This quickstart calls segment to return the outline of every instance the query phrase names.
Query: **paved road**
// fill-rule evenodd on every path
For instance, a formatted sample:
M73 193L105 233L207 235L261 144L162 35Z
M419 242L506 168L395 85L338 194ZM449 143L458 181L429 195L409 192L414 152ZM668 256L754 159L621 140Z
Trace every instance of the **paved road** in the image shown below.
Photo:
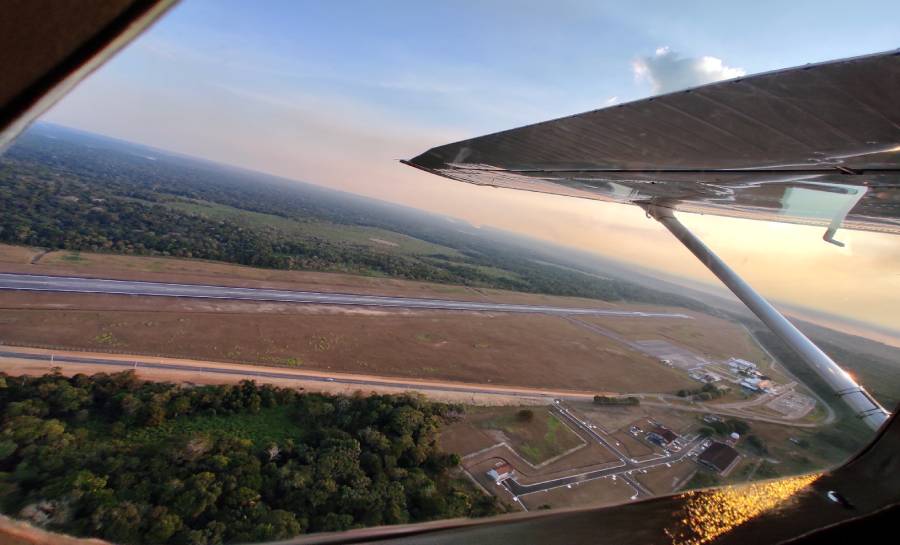
M616 466L592 471L580 474L527 485L518 483L513 477L503 481L503 485L515 496L519 496L610 476L615 476L624 480L636 491L635 498L641 494L649 496L653 494L630 475L634 472L665 464L671 464L682 461L700 442L699 438L685 445L678 454L659 455L651 459L645 459L640 461L631 458L618 449L604 436L585 424L567 408L560 406L556 413L589 435L596 441L616 454L621 462Z
M339 373L332 376L299 372L283 372L268 370L263 368L253 369L233 367L216 367L212 364L198 365L184 364L171 362L157 363L132 359L114 359L79 356L0 350L0 360L5 358L46 362L63 367L67 363L97 365L123 369L157 369L173 371L183 371L235 376L249 379L258 378L266 378L376 387L398 388L407 390L422 391L450 392L497 395L527 398L566 398L560 393L510 389L492 389L488 387L473 387L408 382L388 379L368 380L363 378L343 377ZM589 398L588 394L574 394L570 396Z
M151 296L303 303L310 304L388 307L411 309L429 309L459 311L480 311L522 313L538 313L568 315L596 315L601 316L691 318L685 314L630 311L587 308L573 308L533 305L526 305L404 297L282 290L258 288L241 288L220 286L115 280L71 277L0 273L0 289L11 290L112 294Z

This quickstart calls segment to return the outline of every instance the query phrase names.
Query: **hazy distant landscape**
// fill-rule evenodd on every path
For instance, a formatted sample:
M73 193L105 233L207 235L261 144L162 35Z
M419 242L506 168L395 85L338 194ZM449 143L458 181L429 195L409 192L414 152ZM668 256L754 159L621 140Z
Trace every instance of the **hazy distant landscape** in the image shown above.
M620 279L601 279L539 262L544 254L524 249L524 244L535 242L512 235L474 228L463 222L372 199L169 154L123 142L42 124L20 137L2 159L0 241L40 247L133 254L201 258L269 268L334 271L508 289L518 291L698 307L694 300L642 287Z

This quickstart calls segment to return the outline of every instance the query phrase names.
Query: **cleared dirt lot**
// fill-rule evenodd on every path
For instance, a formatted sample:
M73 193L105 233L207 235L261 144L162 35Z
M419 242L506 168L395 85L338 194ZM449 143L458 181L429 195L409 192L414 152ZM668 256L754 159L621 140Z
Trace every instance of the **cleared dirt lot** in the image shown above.
M647 474L641 473L636 473L635 476L637 480L655 494L660 495L672 493L681 487L698 469L697 463L692 460L684 460L673 464L667 468L664 464L647 470Z
M602 478L575 484L570 488L565 486L526 495L520 498L529 509L536 509L542 506L547 505L553 508L572 507L576 506L609 505L627 502L636 491L621 479L614 480L607 478Z
M634 407L610 407L598 406L586 401L572 401L568 403L588 420L596 424L613 435L619 441L624 443L629 450L633 449L637 453L657 450L641 439L636 439L629 433L629 429L633 424L647 433L654 425L652 421L668 428L681 435L685 434L699 426L700 413L679 411L665 408L645 405Z
M199 300L181 300L105 295L0 292L0 343L13 344L281 365L295 368L467 382L606 392L671 391L691 384L689 379L611 340L576 327L562 319L550 316L428 311L379 311L342 307Z
M637 438L627 431L621 430L611 435L612 439L619 442L617 446L631 457L636 458L641 458L652 454L656 451L647 443ZM637 422L643 423L642 420Z

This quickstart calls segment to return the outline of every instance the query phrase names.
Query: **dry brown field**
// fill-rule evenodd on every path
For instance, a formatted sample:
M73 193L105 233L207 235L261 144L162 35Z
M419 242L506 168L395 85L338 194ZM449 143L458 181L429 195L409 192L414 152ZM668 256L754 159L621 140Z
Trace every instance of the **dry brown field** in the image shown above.
M670 392L696 385L692 380L619 343L551 316L388 310L271 303L189 300L91 295L0 292L0 343L243 362L391 376L603 392ZM0 271L155 281L406 296L581 307L652 309L646 305L615 304L592 300L335 273L271 270L201 260L57 251L47 253L35 248L0 245ZM695 314L694 320L636 318L590 319L635 339L647 336L671 338L704 353L723 345L722 353L752 358L757 348L740 327L716 318Z
M23 292L0 292L0 343L264 364L306 369L476 383L603 392L669 391L691 385L689 378L611 340L574 326L559 317L545 315L422 311L385 311L334 306L179 299L88 294L62 294Z
M757 362L769 362L768 357L741 325L716 317L689 311L681 311L693 317L693 320L670 320L659 318L649 318L627 322L601 317L578 317L586 321L595 323L623 335L631 340L661 339L691 349L701 355L714 359L726 359L733 356Z
M698 469L697 463L692 460L683 460L667 468L664 464L647 470L646 474L638 472L634 474L636 480L646 487L655 495L662 495L671 493L675 491L687 481Z
M655 453L654 449L647 443L635 437L626 430L620 430L610 436L621 444L617 446L631 457L636 458L640 458Z

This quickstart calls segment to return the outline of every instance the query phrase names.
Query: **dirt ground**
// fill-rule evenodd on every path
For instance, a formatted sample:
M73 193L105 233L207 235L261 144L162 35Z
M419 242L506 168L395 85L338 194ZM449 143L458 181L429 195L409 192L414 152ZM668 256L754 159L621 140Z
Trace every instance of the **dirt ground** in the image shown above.
M0 342L7 344L264 364L325 371L594 392L666 392L692 385L690 379L604 337L574 326L558 316L426 311L385 311L347 307L82 294L61 294L22 292L0 292Z
M92 538L78 538L56 533L52 533L6 516L0 515L0 542L4 545L112 545L108 542Z
M403 386L390 385L393 379L368 375L352 374L340 374L341 378L368 382L365 385L313 380L309 377L332 377L337 375L331 373L241 364L129 355L125 356L91 352L71 352L33 348L0 346L5 349L25 353L53 355L58 357L73 356L118 360L125 358L142 363L156 364L153 368L141 365L132 369L140 379L161 382L170 382L188 385L199 384L234 384L249 377L246 373L257 371L275 371L281 374L296 374L298 378L251 376L255 382L290 388L333 394L350 395L374 393L385 394L399 394L420 391L434 401L484 406L540 406L550 402L548 398L536 395L531 398L529 390L510 391L507 395L504 387L406 379ZM12 376L27 375L38 376L57 370L66 375L108 373L123 371L129 368L118 366L113 367L95 363L78 363L8 357L3 357L0 361L0 371ZM471 391L434 390L433 386L465 387ZM166 363L192 366L192 370L158 367ZM205 372L211 367L236 371L228 374ZM420 384L424 389L416 390Z
M656 453L661 453L661 449L650 444L641 437L654 426L649 420L656 422L672 430L682 436L696 430L700 427L699 413L680 412L659 407L642 406L634 407L599 407L587 401L573 401L568 403L588 420L608 431L613 439L620 442L619 448L624 449L631 457L640 458ZM633 436L629 430L632 425L638 426L643 432L637 437Z
M484 430L472 425L468 418L444 427L438 437L438 444L443 451L458 453L463 456L491 446L498 442Z
M653 454L655 451L649 444L635 437L626 430L621 430L611 435L612 438L620 443L619 447L632 458L641 458Z
M536 509L544 505L548 505L552 508L577 507L600 505L609 505L627 502L634 493L633 489L621 479L614 480L607 478L602 478L571 485L573 488L561 487L525 495L520 498L529 509Z
M637 473L634 474L635 478L652 492L657 495L662 495L672 493L682 486L698 469L698 465L692 460L684 460L673 464L668 469L664 464L647 470L647 474Z
M599 406L589 402L573 404L571 404L580 414L609 433L612 433L618 430L626 430L631 423L637 419L645 417L647 413L647 408L640 406Z

